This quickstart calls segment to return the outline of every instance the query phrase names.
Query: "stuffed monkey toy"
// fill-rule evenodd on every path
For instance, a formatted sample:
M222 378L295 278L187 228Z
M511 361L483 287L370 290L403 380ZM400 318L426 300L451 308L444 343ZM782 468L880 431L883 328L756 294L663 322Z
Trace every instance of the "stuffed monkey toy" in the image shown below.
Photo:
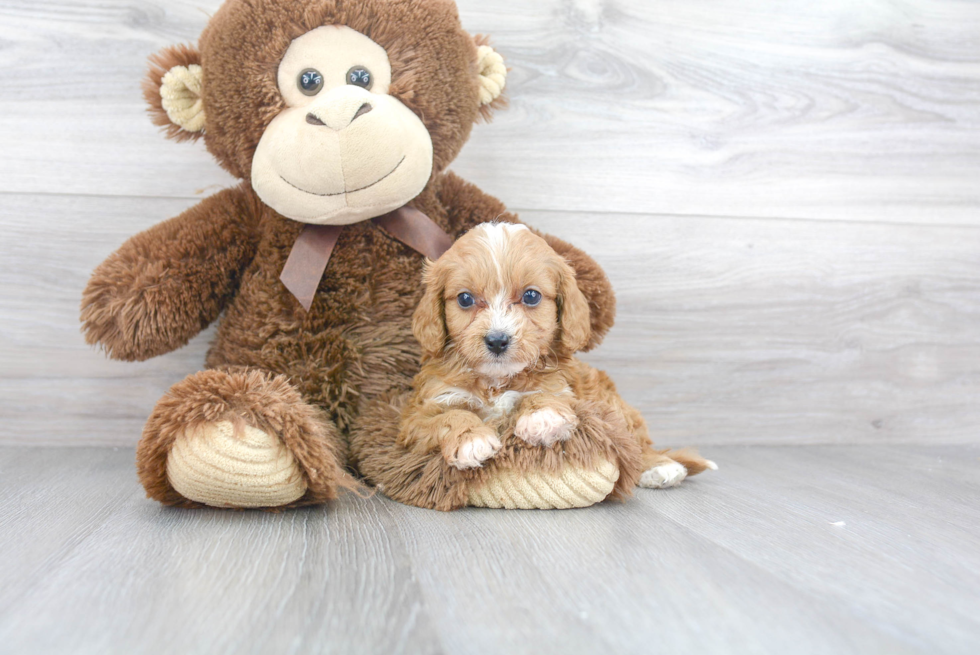
M174 385L152 410L137 449L138 475L149 497L167 505L186 507L283 508L323 503L357 483L358 465L367 462L368 478L393 497L442 510L480 502L480 489L487 484L512 484L513 474L575 486L578 474L602 479L598 490L568 505L591 504L611 493L625 493L637 478L641 462L601 437L601 416L569 458L541 452L539 471L525 454L521 470L509 469L503 457L495 470L462 476L443 470L439 461L392 451L385 435L396 429L398 404L420 364L420 349L411 332L412 313L422 294L421 274L425 257L435 259L461 234L484 220L518 221L500 202L447 170L476 123L501 107L507 68L484 39L465 33L452 0L228 0L211 18L197 45L169 47L153 57L144 90L154 121L174 140L202 140L217 162L242 182L128 240L95 270L81 300L84 338L118 360L141 361L178 349L215 320L219 324L203 370ZM585 349L596 346L614 321L614 296L605 275L590 257L556 238L545 238L575 269L578 284L589 303L592 336Z

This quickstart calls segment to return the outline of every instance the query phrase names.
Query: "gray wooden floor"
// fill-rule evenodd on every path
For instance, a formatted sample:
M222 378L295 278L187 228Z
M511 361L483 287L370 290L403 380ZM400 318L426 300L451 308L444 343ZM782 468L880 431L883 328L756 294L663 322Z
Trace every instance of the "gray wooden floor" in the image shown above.
M626 504L606 504L586 510L539 512L463 511L447 514L402 506L382 498L346 497L329 507L282 513L171 510L144 499L133 472L131 449L0 447L0 652L5 653L676 653L964 653L980 652L980 446L904 446L713 447L709 454L721 463L721 470L669 491L642 490Z

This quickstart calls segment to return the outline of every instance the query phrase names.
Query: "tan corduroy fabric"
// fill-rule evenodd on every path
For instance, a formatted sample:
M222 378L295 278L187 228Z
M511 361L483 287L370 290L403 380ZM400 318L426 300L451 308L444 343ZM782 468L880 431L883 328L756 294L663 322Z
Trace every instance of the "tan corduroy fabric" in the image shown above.
M502 56L491 47L486 45L481 45L478 49L478 62L480 73L480 101L482 105L488 105L501 96L506 84L507 69Z
M203 72L200 65L193 64L189 66L176 66L172 68L163 76L160 91L163 107L172 122L189 132L195 133L203 130L205 126L205 114L203 110L202 89Z
M587 507L602 501L612 492L620 471L614 463L604 459L595 470L569 466L556 475L537 471L532 472L500 471L481 487L469 491L468 504L477 507L514 509L565 509Z
M306 492L307 484L291 452L279 439L251 426L245 426L236 434L231 421L204 424L193 434L178 437L167 460L167 475L172 486L185 498L214 507L238 507L245 508L282 506L296 501Z

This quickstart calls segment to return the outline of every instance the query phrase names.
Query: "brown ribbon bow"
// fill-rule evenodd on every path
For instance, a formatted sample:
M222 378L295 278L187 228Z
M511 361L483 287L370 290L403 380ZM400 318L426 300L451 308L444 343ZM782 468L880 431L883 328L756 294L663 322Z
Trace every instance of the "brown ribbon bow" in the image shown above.
M280 275L280 279L288 290L294 295L307 312L311 308L313 299L343 226L318 225L306 224L297 238ZM371 220L394 238L434 261L450 248L453 242L452 237L445 232L427 215L416 209L406 206Z

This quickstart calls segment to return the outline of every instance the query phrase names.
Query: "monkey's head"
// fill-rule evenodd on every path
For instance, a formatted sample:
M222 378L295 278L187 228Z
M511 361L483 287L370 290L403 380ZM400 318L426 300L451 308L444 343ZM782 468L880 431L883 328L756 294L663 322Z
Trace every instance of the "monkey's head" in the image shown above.
M473 124L501 104L506 72L502 59L480 38L473 38L462 29L453 0L227 0L209 22L197 49L187 46L169 47L153 57L144 90L156 123L167 126L168 135L179 140L203 137L207 147L225 169L238 178L249 179L255 192L266 204L283 216L306 223L344 225L375 217L402 206L422 192L432 177L446 169L465 143Z

